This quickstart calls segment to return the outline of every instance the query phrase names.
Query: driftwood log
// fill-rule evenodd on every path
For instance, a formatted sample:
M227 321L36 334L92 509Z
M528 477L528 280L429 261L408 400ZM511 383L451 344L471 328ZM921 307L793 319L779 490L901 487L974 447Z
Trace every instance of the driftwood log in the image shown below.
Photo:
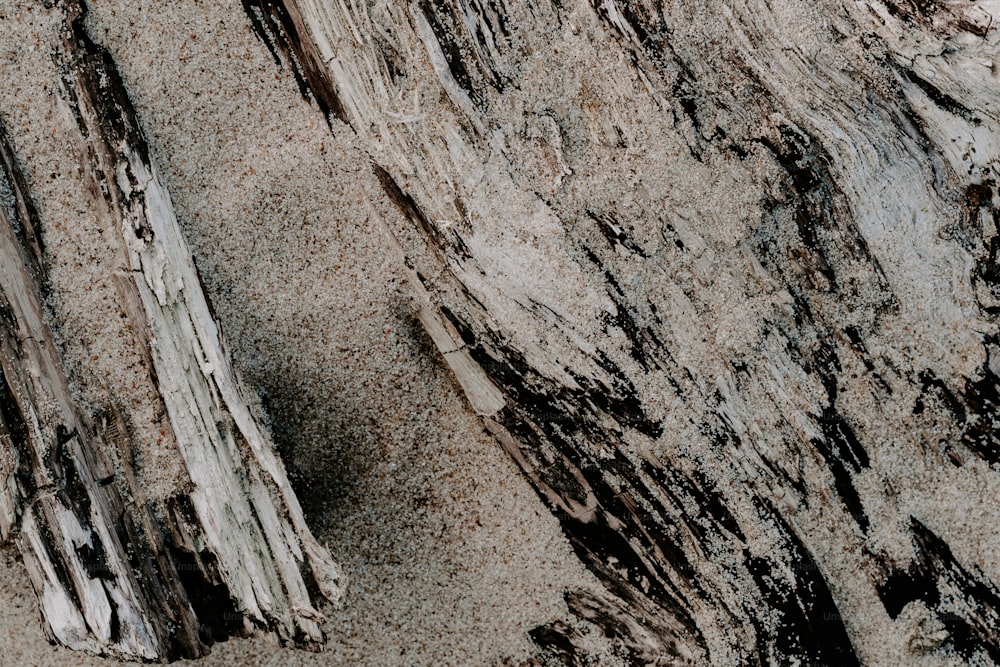
M880 0L660 2L656 0L461 0L427 1L243 0L243 9L262 42L329 120L331 131L355 135L400 216L384 221L400 263L411 272L415 311L478 414L560 521L577 554L605 585L605 593L566 592L571 613L599 627L630 664L888 664L902 654L912 664L1000 664L1000 565L995 556L1000 516L1000 353L999 32L996 2ZM309 534L281 466L228 363L217 329L111 57L87 38L77 6L69 3L63 42L55 47L95 190L126 251L121 292L189 474L191 488L167 502L132 505L128 465L110 465L104 451L128 452L129 429L114 414L87 415L74 403L44 319L45 257L16 159L4 148L5 180L14 196L0 235L3 268L3 531L18 538L52 636L67 645L115 655L151 658L199 654L208 641L261 626L294 643L321 642L309 589L337 597L337 571ZM548 658L566 664L590 664L579 627L555 622L531 633Z
M720 0L714 2L490 0L353 3L325 0L243 0L249 18L277 61L295 69L301 88L331 120L332 132L354 131L401 217L390 225L402 261L412 268L417 312L475 409L560 520L578 555L606 585L606 595L566 594L573 613L598 625L638 664L886 664L893 656L1000 663L1000 571L993 556L1000 440L995 414L1000 401L997 145L999 55L994 3L866 1L817 3ZM575 629L557 624L536 629L534 639L569 665L588 661Z
M114 403L97 414L87 414L71 393L43 307L47 284L43 245L32 201L6 136L0 132L3 186L12 195L0 218L0 370L0 455L0 536L16 540L39 600L49 638L72 648L125 659L160 660L201 656L210 644L230 636L266 632L289 644L320 647L325 639L311 597L340 598L340 575L336 564L312 536L266 430L252 411L252 401L233 371L185 242L181 238L168 193L156 175L132 108L110 55L90 40L83 27L83 8L71 2L61 6L66 18L54 55L62 75L61 90L78 126L82 166L91 181L95 203L120 241L125 262L116 278L122 304L159 395L158 407L188 476L181 489L168 498L149 498L136 481L130 427Z

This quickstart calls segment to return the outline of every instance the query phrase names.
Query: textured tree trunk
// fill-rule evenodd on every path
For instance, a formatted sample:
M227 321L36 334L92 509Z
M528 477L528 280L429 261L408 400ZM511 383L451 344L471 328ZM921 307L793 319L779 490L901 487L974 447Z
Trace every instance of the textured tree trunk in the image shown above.
M54 55L62 75L61 88L78 127L80 166L91 181L93 200L121 245L124 264L114 277L150 379L157 389L156 411L164 414L161 435L174 441L187 478L171 497L151 499L136 481L131 430L116 404L89 415L72 393L42 306L48 288L42 243L31 197L5 134L0 132L4 190L12 195L0 218L0 371L0 467L0 536L15 539L37 593L49 638L72 648L125 659L161 660L202 655L209 644L234 635L268 632L283 642L319 648L325 640L310 596L319 595L336 602L340 594L339 569L311 535L268 434L252 413L249 396L233 372L186 245L180 235L167 192L158 179L130 103L110 56L85 35L82 7L64 3L65 21Z
M993 22L997 2L728 0L663 3L656 0L451 0L441 1L243 0L243 9L264 44L328 118L332 132L354 134L400 216L384 221L399 261L410 271L415 310L482 421L559 519L577 554L605 585L604 593L566 592L571 613L599 627L628 664L893 664L1000 664L1000 476L1000 330L1000 197L998 193L1000 35ZM283 471L235 376L111 57L88 39L72 3L56 56L81 136L81 162L127 256L120 291L189 478L189 489L167 500L130 505L129 427L113 411L90 416L74 402L43 315L44 257L24 183L6 146L3 164L14 202L0 231L3 299L1 412L4 434L0 528L18 538L52 636L67 645L115 655L151 658L199 654L207 641L261 626L294 643L322 641L309 593L312 581L331 599L338 594L337 571L309 533ZM548 658L571 665L589 664L591 639L576 626L554 622L531 633Z
M895 658L1000 662L996 511L1000 458L998 354L997 70L1000 62L990 3L829 2L481 1L350 3L331 0L243 0L248 16L276 59L294 67L302 90L330 117L333 132L353 131L369 152L376 175L402 215L389 225L412 276L419 316L479 415L560 520L578 555L607 586L603 598L568 592L570 610L602 627L635 663L752 664L887 664ZM586 663L583 637L566 625L537 628L535 639L568 664Z

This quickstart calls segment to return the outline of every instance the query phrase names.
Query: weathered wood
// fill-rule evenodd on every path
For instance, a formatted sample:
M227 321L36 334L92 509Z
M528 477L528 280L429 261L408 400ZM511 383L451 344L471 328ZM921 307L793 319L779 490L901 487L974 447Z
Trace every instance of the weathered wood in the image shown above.
M988 8L966 3L719 1L714 3L491 1L351 3L322 0L243 0L251 21L278 61L290 64L338 133L347 124L370 154L376 175L402 215L391 229L412 272L421 320L480 414L559 519L580 557L607 585L607 600L568 594L573 613L603 627L636 662L880 664L905 655L1000 663L994 529L965 522L968 510L995 514L1000 456L997 303L998 34ZM574 629L557 624L536 630L535 640L571 665L583 660ZM934 497L942 483L967 506Z
M158 178L129 99L109 54L90 40L83 26L83 7L69 1L60 5L66 19L53 54L62 76L61 90L77 124L82 165L109 228L118 230L127 264L116 278L123 310L131 321L189 480L169 498L149 498L136 483L130 429L113 403L100 415L87 414L74 400L42 306L46 280L42 239L30 195L5 135L0 134L3 174L11 205L3 209L0 224L0 370L0 443L0 538L15 537L37 593L49 637L69 647L125 659L160 660L203 655L212 641L264 631L289 644L321 648L324 637L312 596L338 601L342 583L338 567L310 532L267 431L252 413L253 401L231 366L165 188ZM106 455L114 451L118 470Z
M156 563L156 537L131 508L127 509L113 481L114 471L96 443L101 433L86 417L70 393L52 334L44 320L41 295L46 286L37 220L4 132L0 127L3 188L13 195L11 208L0 211L0 292L3 314L0 336L0 427L3 437L3 492L0 496L0 539L15 538L38 595L49 638L74 648L116 655L152 659L174 644L181 653L197 655L198 635L194 614L176 583L176 574Z

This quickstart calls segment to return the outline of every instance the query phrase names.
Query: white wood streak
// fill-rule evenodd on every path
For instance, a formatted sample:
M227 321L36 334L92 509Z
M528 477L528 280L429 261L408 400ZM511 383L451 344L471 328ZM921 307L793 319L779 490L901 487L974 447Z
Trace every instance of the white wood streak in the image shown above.
M316 542L305 522L301 509L268 435L260 428L250 411L247 393L229 363L220 334L202 292L189 251L181 235L169 197L158 178L129 147L123 146L124 165L139 185L141 207L133 206L121 226L132 269L142 274L136 282L152 334L152 356L170 420L195 489L191 494L208 546L220 562L221 575L233 593L240 609L262 623L274 618L286 639L299 631L316 642L323 641L318 621L323 617L314 609L298 566L303 562L310 568L324 596L336 603L342 594L342 574L325 549ZM148 243L135 233L146 225L153 233ZM133 195L128 179L119 179L119 185L128 197Z

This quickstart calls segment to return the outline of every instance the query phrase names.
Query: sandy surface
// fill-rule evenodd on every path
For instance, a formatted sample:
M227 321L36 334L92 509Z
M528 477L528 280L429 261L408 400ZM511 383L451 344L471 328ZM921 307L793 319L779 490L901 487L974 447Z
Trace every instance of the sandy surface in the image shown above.
M975 253L951 238L966 177L998 163L991 138L976 159L941 148L954 173L941 181L937 157L901 134L884 106L923 112L919 87L895 79L917 54L954 54L920 65L944 92L993 112L997 59L964 68L959 58L996 54L995 32L978 52L872 18L861 4L744 1L670 5L673 42L698 51L689 60L705 98L691 109L659 113L652 84L638 78L607 23L582 1L564 24L565 34L533 34L542 45L518 62L521 79L536 84L497 95L496 117L525 120L509 131L510 155L454 162L474 218L473 250L498 269L480 279L474 267L460 278L496 297L488 306L519 347L545 347L533 365L581 348L545 317L509 305L505 289L566 307L574 331L633 375L646 408L666 425L662 439L628 441L627 455L702 471L730 500L755 556L787 560L740 486L771 469L809 483L809 495L776 481L773 490L822 569L859 657L871 664L958 664L953 652L915 654L909 641L936 631L922 602L891 620L876 599L877 563L905 569L913 556L911 515L947 541L957 561L997 582L1000 483L986 460L949 461L942 447L964 437L941 403L914 417L924 368L957 386L986 363L982 334L996 331L995 319L981 321L969 272ZM263 641L231 641L201 664L485 665L522 662L534 652L526 633L540 624L568 617L563 591L597 585L575 558L551 516L476 418L413 314L410 287L383 230L400 230L404 248L420 247L419 234L385 199L353 130L337 122L331 130L251 32L238 2L124 3L94 0L88 29L116 58L239 370L259 393L311 524L351 579L343 608L329 611L330 650L320 655L280 650ZM0 108L39 200L49 255L55 332L83 404L96 408L111 395L126 406L140 442L139 475L152 497L170 494L181 474L172 442L158 441L148 381L107 277L122 263L114 230L103 229L75 165L74 132L47 47L60 11L0 0ZM808 252L795 218L803 196L789 191L789 171L764 144L795 124L810 132L830 181L854 210L820 239L852 297L834 297L822 283L802 290L817 316L801 327L788 288L799 281L760 264L787 256L790 270L817 281L828 258ZM599 258L625 286L617 288L689 372L691 402L663 391L666 376L639 372L623 328L593 326L594 319L618 310L596 270L570 274L581 247L603 249L607 233L587 221L591 207L619 213L646 263L610 243ZM0 664L100 664L45 644L26 577L10 547L0 551ZM813 444L827 407L838 410L872 454L853 479L875 531L866 536L840 502L830 467ZM412 77L385 117L409 127L439 129L453 100L439 90L431 62L415 56ZM799 356L848 326L868 332L863 356L840 339L836 397ZM705 413L738 424L747 454L716 448L699 426ZM699 566L730 588L746 558L726 547ZM438 225L450 224L446 180L411 176L442 206L427 211ZM720 622L707 639L723 650L740 644ZM965 137L961 123L929 117L926 126ZM739 359L755 381L728 382ZM530 218L538 191L553 215ZM373 130L363 146L375 156L384 138ZM779 48L793 34L795 49Z
M342 609L328 610L329 649L321 655L279 649L264 641L238 640L219 645L203 664L281 664L462 665L520 661L532 654L527 632L539 624L568 616L561 594L572 587L597 586L573 556L555 521L471 412L412 313L408 291L395 257L385 252L377 216L396 215L382 200L367 161L344 126L330 132L318 111L303 102L288 72L280 70L251 32L239 3L186 2L162 4L94 2L89 25L94 38L114 52L238 367L269 408L276 438L315 532L345 568L350 586ZM110 288L100 276L118 260L109 237L95 226L80 179L71 169L74 148L66 137L66 107L58 98L48 45L56 13L6 0L0 4L0 81L0 108L36 193L52 258L57 334L84 400L97 405L109 379L115 394L128 394L129 345ZM0 550L0 665L106 665L45 643L27 578L12 547ZM170 488L170 442L148 447L148 483ZM131 398L139 416L143 399L140 386ZM155 429L155 416L149 414L143 429Z

